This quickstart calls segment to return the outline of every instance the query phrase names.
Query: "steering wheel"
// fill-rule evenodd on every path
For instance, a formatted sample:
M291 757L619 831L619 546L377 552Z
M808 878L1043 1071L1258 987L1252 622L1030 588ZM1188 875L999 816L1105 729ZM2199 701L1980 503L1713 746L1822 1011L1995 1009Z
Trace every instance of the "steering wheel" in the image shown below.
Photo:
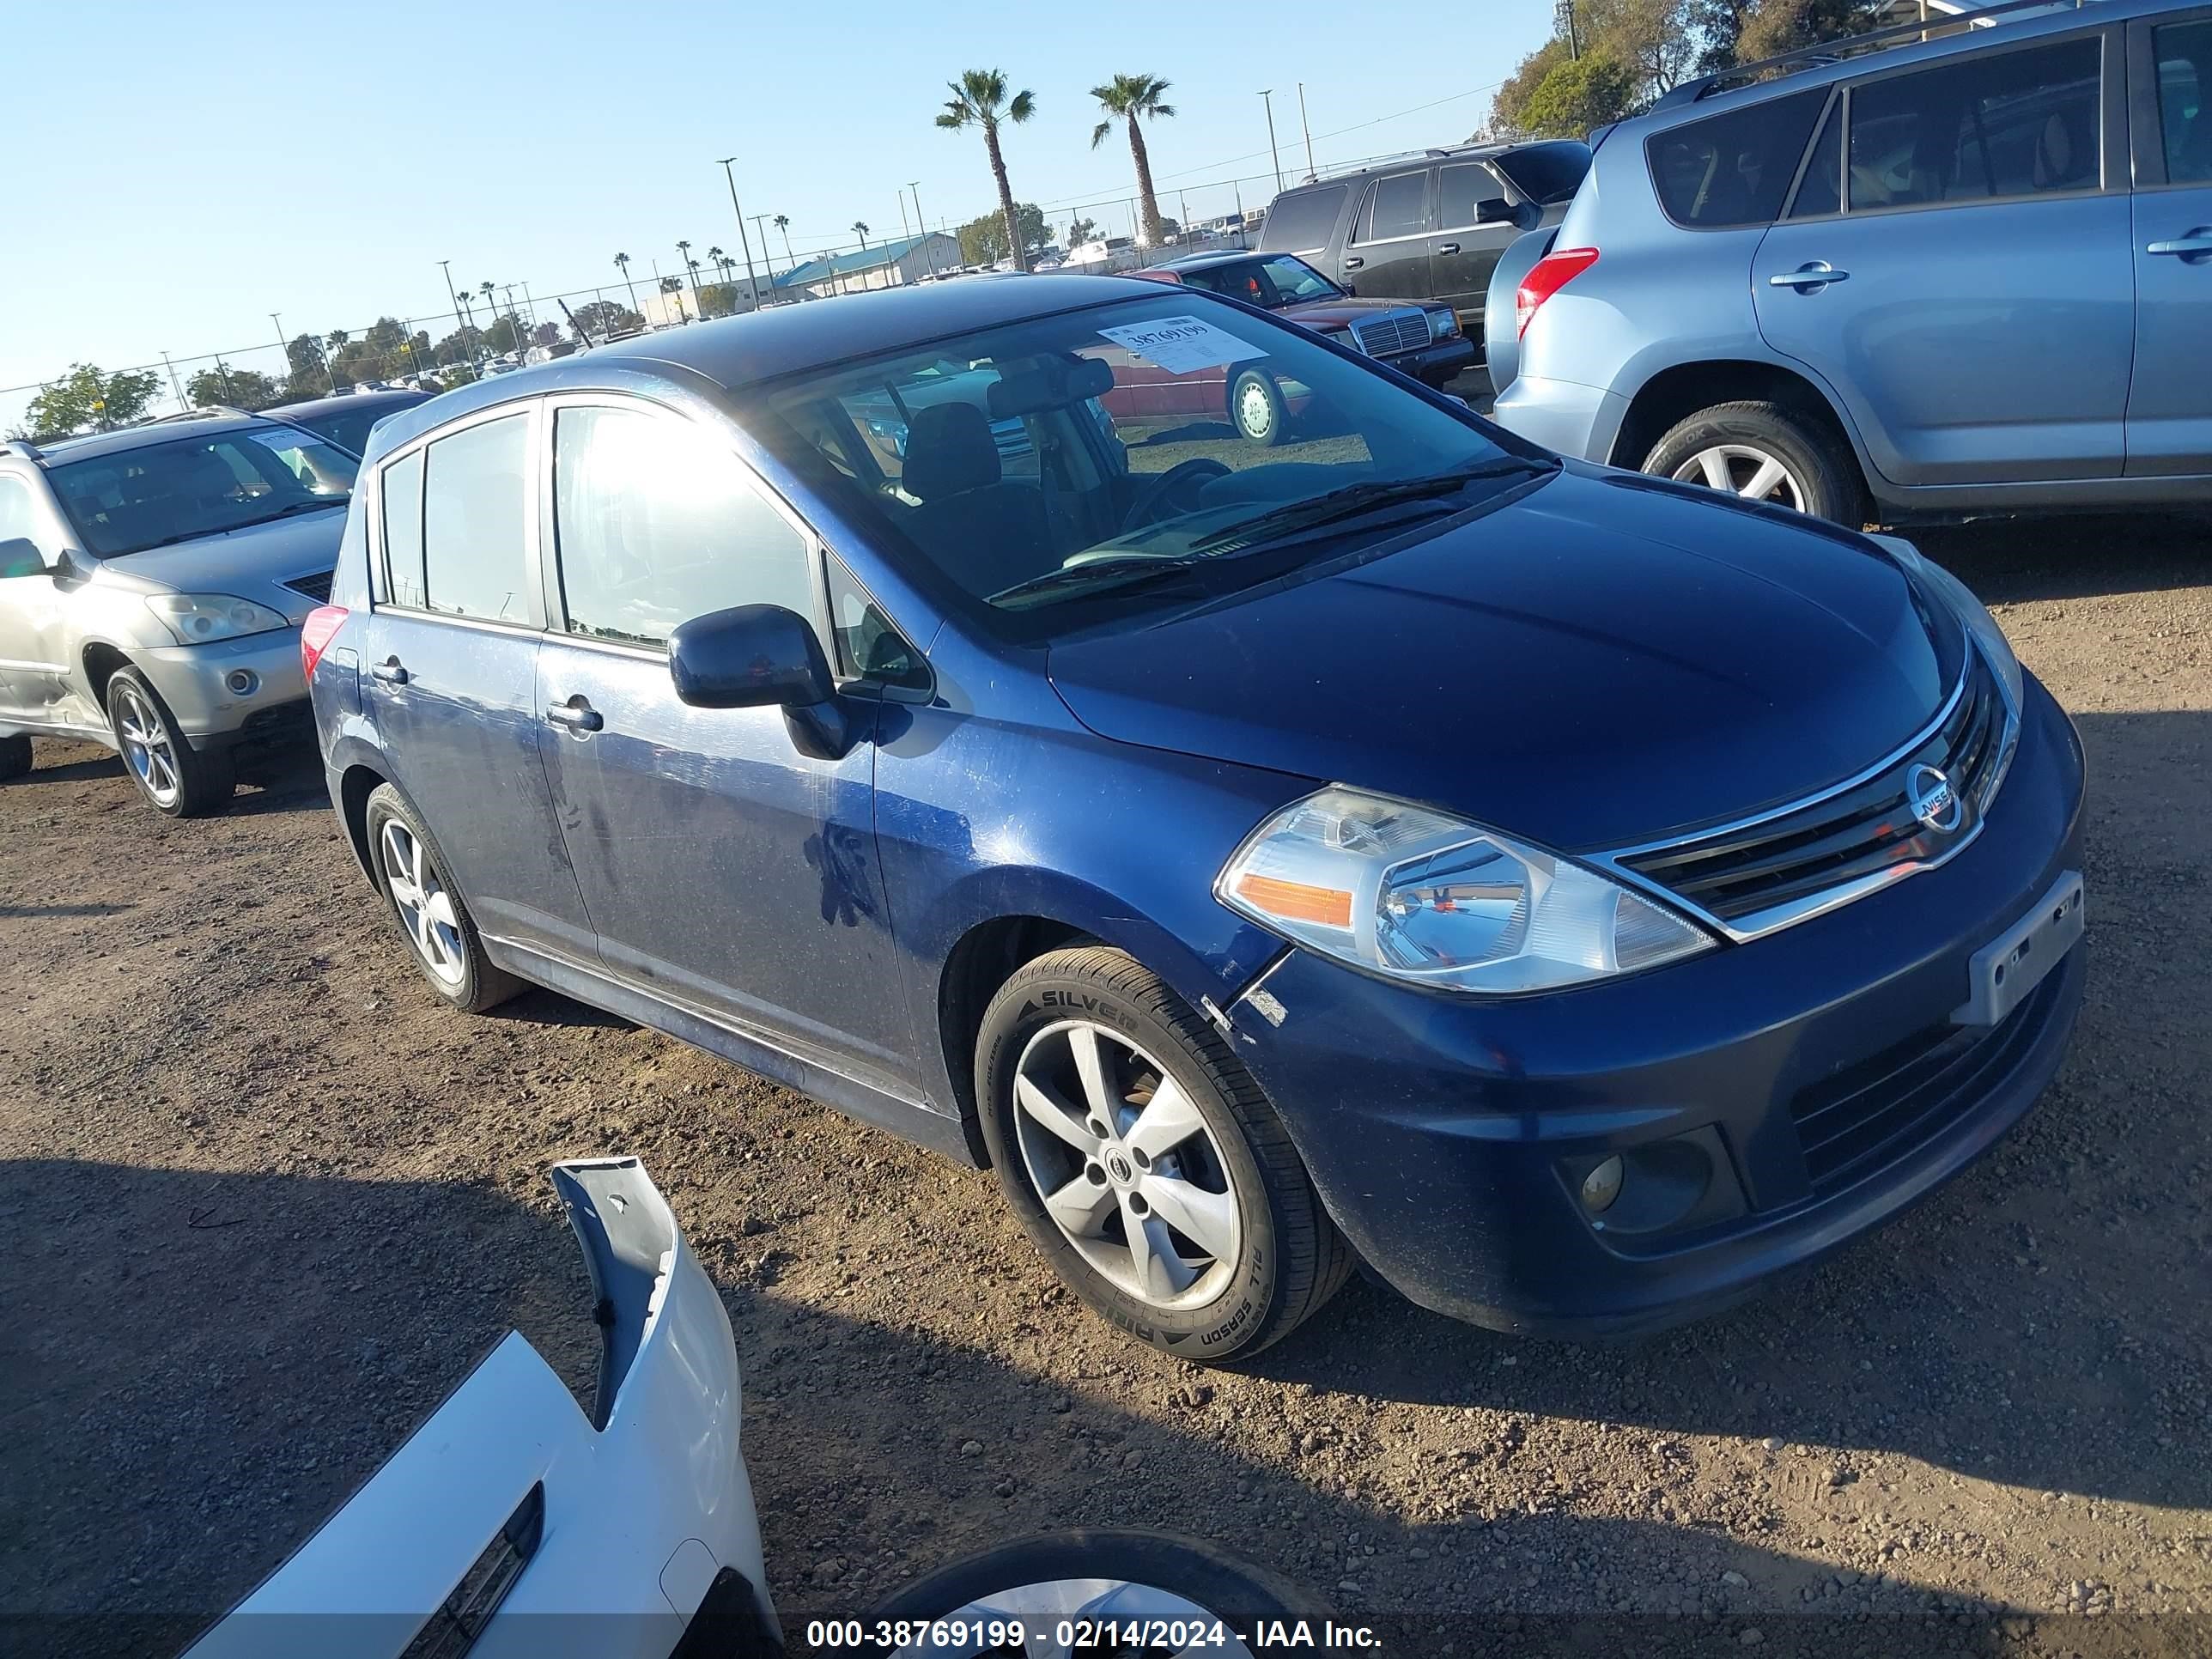
M1123 519L1118 533L1127 534L1148 521L1153 511L1176 490L1191 483L1231 474L1231 469L1218 460L1202 457L1182 460L1159 474L1140 489Z

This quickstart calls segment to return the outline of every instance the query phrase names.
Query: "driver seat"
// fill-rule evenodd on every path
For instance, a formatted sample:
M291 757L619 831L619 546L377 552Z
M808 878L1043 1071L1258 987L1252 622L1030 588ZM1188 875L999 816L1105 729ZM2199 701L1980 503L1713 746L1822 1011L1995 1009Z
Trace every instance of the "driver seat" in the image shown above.
M901 486L919 501L904 520L908 532L953 579L972 592L986 596L1058 566L1045 503L1038 489L1003 479L999 453L984 410L969 403L956 401L927 406L912 413Z

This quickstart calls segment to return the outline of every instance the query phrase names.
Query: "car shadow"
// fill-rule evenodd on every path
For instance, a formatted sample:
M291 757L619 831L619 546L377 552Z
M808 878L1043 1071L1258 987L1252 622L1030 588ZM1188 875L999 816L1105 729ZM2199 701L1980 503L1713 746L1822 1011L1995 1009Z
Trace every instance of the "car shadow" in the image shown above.
M2028 601L2184 590L2212 585L2212 513L2176 510L2159 513L2050 515L1974 520L1962 525L1906 528L1899 532L1966 582L1987 605L2000 605Z
M762 1522L771 1589L796 1651L811 1618L854 1618L909 1579L963 1554L1024 1534L1073 1526L1167 1528L1225 1542L1389 1633L1391 1651L1674 1655L1756 1644L1754 1628L1814 1639L1889 1629L1884 1653L1915 1652L1929 1624L1947 1644L2010 1611L1970 1597L1937 1598L1902 1565L1864 1577L1723 1530L1684 1493L1639 1517L1591 1512L1517 1418L1469 1413L1418 1510L1360 1472L1397 1455L1332 1431L1328 1395L1249 1376L1205 1372L1103 1337L1108 1364L1076 1362L1030 1325L1000 1335L1011 1356L929 1334L896 1308L878 1318L763 1285L760 1265L778 1253L704 1194L685 1229L730 1311L744 1380L744 1449ZM380 1464L509 1328L520 1329L584 1403L598 1356L587 1279L550 1190L463 1181L220 1173L43 1158L6 1163L0 1249L18 1271L0 1378L1 1621L11 1654L170 1653L275 1567ZM1064 1295L1038 1321L1080 1317Z
M25 905L0 904L0 919L90 918L122 914L137 908L134 903L100 903Z

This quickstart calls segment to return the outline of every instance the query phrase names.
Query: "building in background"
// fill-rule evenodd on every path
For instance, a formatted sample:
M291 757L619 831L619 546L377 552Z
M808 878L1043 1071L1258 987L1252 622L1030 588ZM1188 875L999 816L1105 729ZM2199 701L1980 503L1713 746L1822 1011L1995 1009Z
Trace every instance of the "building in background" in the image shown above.
M912 283L935 276L957 272L962 265L958 240L944 233L932 232L922 235L893 239L881 245L830 258L806 261L773 277L773 290L785 297L799 297L799 290L819 298L836 294Z

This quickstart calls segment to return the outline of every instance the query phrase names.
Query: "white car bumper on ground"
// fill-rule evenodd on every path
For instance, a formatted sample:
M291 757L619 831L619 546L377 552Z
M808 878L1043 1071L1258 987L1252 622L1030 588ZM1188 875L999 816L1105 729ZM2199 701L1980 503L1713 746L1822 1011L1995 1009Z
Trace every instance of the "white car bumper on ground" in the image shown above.
M750 1491L739 1452L740 1377L727 1314L661 1196L635 1158L556 1165L552 1177L587 1259L604 1342L596 1409L588 1419L562 1382L519 1334L510 1334L349 1502L192 1649L187 1659L398 1659L398 1656L592 1656L592 1659L659 1659L683 1649L741 1656L779 1650Z

